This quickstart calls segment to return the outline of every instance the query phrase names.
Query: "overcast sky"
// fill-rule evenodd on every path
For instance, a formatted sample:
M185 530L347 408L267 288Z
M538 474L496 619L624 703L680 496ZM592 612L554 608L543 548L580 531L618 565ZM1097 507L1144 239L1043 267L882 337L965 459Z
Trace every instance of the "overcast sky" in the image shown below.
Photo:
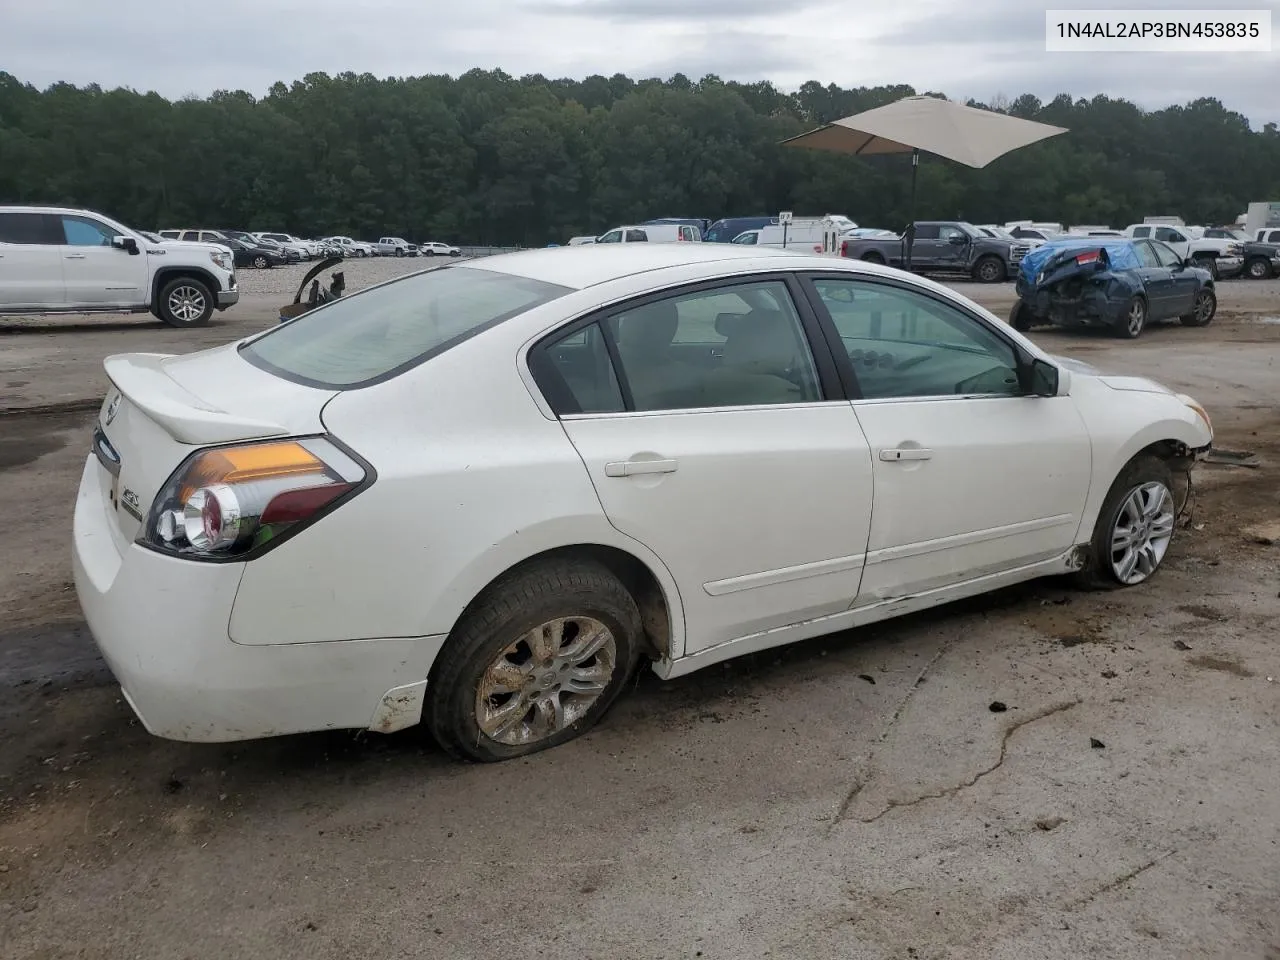
M852 86L904 83L959 99L1033 93L1047 100L1061 91L1082 98L1105 92L1153 109L1210 95L1248 116L1255 126L1280 121L1280 53L1222 54L1046 54L1044 9L1073 6L1063 0L915 0L867 3L856 0L279 0L0 0L0 68L41 87L60 80L157 91L171 98L232 87L261 95L275 80L292 81L311 71L352 71L395 76L463 72L474 67L500 68L511 74L668 76L679 70L695 80L708 73L746 82L765 78L790 91L806 80ZM1147 9L1240 7L1272 10L1273 26L1280 32L1280 0L1126 1L1125 7Z

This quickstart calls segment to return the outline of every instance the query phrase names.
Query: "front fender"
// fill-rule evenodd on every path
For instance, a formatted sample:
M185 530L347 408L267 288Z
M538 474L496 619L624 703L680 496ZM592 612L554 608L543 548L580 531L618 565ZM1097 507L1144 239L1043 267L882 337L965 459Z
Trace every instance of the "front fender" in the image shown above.
M1077 537L1077 542L1088 541L1110 488L1126 465L1144 450L1161 443L1169 443L1189 451L1200 451L1212 445L1213 433L1195 411L1176 395L1132 390L1115 390L1091 378L1080 376L1075 379L1073 394L1089 429L1092 441L1094 466L1090 488Z

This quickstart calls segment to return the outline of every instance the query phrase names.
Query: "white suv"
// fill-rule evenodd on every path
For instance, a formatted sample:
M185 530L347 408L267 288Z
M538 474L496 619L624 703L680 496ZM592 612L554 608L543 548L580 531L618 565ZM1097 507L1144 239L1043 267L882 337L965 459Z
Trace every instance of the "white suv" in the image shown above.
M214 313L235 304L239 298L232 254L218 244L167 240L161 244L101 214L89 210L28 206L0 206L0 315L105 312L150 312L170 325L179 327L205 325Z
M439 242L424 242L418 246L419 255L428 257L441 256L457 257L461 256L461 251L458 247Z

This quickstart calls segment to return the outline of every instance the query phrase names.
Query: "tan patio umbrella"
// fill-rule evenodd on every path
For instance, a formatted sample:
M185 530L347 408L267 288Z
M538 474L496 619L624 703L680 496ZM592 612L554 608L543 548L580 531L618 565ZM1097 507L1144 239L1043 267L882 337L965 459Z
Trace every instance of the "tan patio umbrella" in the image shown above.
M911 153L912 173L908 228L906 232L906 266L910 268L914 235L916 178L921 150L980 169L1008 152L1065 132L1066 128L1031 121L928 96L912 96L834 122L786 140L781 144L863 156Z

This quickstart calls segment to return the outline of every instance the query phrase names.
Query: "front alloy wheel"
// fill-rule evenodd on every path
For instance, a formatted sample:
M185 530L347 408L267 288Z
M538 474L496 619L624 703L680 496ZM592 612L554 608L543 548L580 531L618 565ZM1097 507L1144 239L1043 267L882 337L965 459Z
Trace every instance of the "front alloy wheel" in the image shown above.
M1112 574L1117 581L1127 586L1135 585L1148 579L1160 565L1172 540L1175 523L1175 513L1173 496L1169 488L1161 481L1150 481L1133 489L1124 500L1112 526L1110 563Z
M1107 588L1128 587L1145 582L1157 571L1166 556L1174 535L1178 510L1175 502L1173 475L1169 465L1165 460L1152 456L1143 456L1129 463L1115 479L1099 512L1090 545L1091 562L1077 576L1082 586Z

